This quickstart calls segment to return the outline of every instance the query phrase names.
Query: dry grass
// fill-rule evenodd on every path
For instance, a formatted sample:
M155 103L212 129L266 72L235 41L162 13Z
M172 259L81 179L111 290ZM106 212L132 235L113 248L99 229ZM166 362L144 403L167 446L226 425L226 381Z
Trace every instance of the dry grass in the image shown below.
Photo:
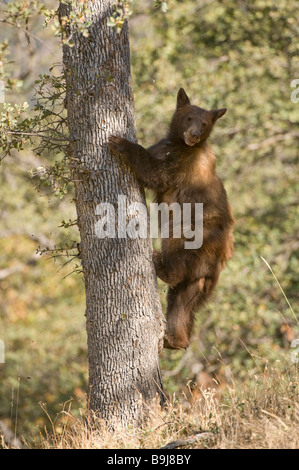
M150 412L150 421L141 429L115 429L114 433L107 429L106 425L98 420L92 430L87 426L85 418L75 418L69 409L64 409L54 424L52 421L52 432L43 433L37 446L46 449L50 448L103 449L156 449L178 440L174 445L186 448L210 448L233 449L247 448L292 449L299 448L299 411L298 388L298 369L295 363L287 369L280 366L271 370L266 369L243 384L228 386L219 394L219 390L213 389L190 391L190 397L183 396L168 403L167 409L162 411L153 408Z

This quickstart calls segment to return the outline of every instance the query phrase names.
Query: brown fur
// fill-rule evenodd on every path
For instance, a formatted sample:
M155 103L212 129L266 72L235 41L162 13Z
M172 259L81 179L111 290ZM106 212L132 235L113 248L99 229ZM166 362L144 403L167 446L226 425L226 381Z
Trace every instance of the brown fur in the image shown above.
M108 146L111 150L122 154L142 185L155 191L157 202L176 203L203 203L203 245L198 249L184 249L184 238L173 239L171 229L169 238L162 238L162 252L154 252L154 260L157 276L169 284L167 312L167 327L164 346L172 349L187 348L194 323L194 314L207 300L217 284L220 273L228 259L232 257L234 244L233 229L234 221L224 187L215 170L216 158L206 142L216 121L225 113L226 109L207 111L191 104L184 90L180 88L177 98L177 107L172 119L167 137L146 150L141 146L115 136L110 137ZM191 219L194 226L194 212Z

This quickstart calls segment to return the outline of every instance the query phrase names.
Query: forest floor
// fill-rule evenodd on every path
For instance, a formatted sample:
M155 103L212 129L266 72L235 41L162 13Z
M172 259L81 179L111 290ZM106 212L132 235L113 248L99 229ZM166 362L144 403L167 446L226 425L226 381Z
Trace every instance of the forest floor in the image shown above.
M149 421L140 429L116 429L112 433L101 421L96 421L92 428L86 425L86 417L77 418L73 415L70 403L65 407L57 421L52 423L52 431L41 434L40 441L36 442L35 448L52 449L158 449L192 448L227 449L292 449L299 448L299 415L298 368L295 363L287 369L278 363L277 367L264 370L255 376L253 380L228 386L223 390L215 384L215 388L199 389L192 390L187 387L187 392L180 397L173 396L164 410L155 408L149 409Z

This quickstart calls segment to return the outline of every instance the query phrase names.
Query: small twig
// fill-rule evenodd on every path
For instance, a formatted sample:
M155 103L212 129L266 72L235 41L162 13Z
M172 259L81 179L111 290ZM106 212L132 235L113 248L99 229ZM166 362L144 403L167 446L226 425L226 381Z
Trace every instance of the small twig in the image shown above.
M24 32L26 37L28 37L28 35L39 42L51 52L51 54L55 54L55 51L50 47L49 46L45 40L43 40L34 34L30 31L29 31L27 27L26 28L22 27L19 23L17 24L12 21L7 20L9 19L4 18L0 18L0 22L1 22L14 27Z
M58 272L62 269L63 269L74 260L79 257L78 256L79 253L75 255L65 262L58 270ZM72 256L70 255L64 255L66 256ZM59 255L62 256L63 256L63 255Z
M170 443L165 446L164 446L160 449L174 449L180 447L185 447L189 445L191 445L199 441L212 439L214 436L214 434L210 432L202 432L204 433L200 433L190 436L186 438L177 440Z
M185 367L189 360L193 355L192 351L190 350L188 350L182 357L180 361L177 366L173 370L169 371L164 371L163 375L166 377L172 377L178 375L184 367Z
M282 418L280 418L274 414L262 409L261 412L274 418L278 420L278 422L286 429L284 430L288 430L289 429L287 425L280 419Z
M11 447L17 449L21 449L24 447L23 446L20 440L16 437L14 432L8 427L4 421L0 421L0 435L2 435L6 444Z
M38 137L44 139L59 141L69 141L69 139L67 138L60 138L60 139L41 134L37 132L30 132L12 131L6 131L7 134L12 135L25 135ZM57 132L60 134L61 134L60 132L56 131Z
M18 380L17 394L16 401L16 407L15 418L14 435L15 441L17 438L17 433L18 415L19 400L20 390L20 384L21 380L20 369L20 365L19 363Z
M249 150L255 150L263 148L267 148L272 145L276 144L278 142L287 140L293 138L297 138L299 137L299 133L296 131L289 131L291 132L277 134L273 136L267 138L260 142L252 143L250 144L245 147Z
M62 248L55 247L51 249L50 250L47 246L46 248L42 250L38 249L37 252L37 253L42 254L47 254L51 252L67 252L71 250L77 249L77 245L73 246L67 247L60 247ZM69 253L60 255L61 256L73 256L73 254L67 254Z
M17 272L22 271L25 265L21 264L20 264L13 266L0 270L0 280L2 280L11 275L11 274L15 274Z
M284 297L295 319L297 323L298 325L299 323L299 322L293 309L284 291L275 274L273 270L267 261L261 256L261 258L269 269L273 276L276 282Z

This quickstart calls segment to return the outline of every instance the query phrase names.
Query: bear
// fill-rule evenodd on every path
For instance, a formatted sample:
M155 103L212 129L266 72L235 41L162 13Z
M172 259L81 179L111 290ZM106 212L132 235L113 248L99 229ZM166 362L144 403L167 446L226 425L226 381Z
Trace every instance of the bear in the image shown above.
M154 250L153 259L157 276L168 285L166 320L166 330L164 338L164 347L171 349L186 349L189 345L194 324L195 314L207 301L217 285L220 273L233 255L234 247L233 227L235 223L224 186L216 172L216 158L207 142L216 121L224 115L227 109L214 109L209 111L192 104L184 89L180 88L177 94L176 108L171 120L167 136L147 149L122 137L111 135L108 140L108 146L111 151L122 156L135 175L141 186L153 190L157 203L165 202L170 205L176 201L182 208L184 203L189 203L193 206L197 203L202 203L203 211L202 224L203 230L201 247L194 249L185 249L184 236L176 239L170 229L168 238L163 238L161 251ZM195 227L194 212L192 208L191 225Z

